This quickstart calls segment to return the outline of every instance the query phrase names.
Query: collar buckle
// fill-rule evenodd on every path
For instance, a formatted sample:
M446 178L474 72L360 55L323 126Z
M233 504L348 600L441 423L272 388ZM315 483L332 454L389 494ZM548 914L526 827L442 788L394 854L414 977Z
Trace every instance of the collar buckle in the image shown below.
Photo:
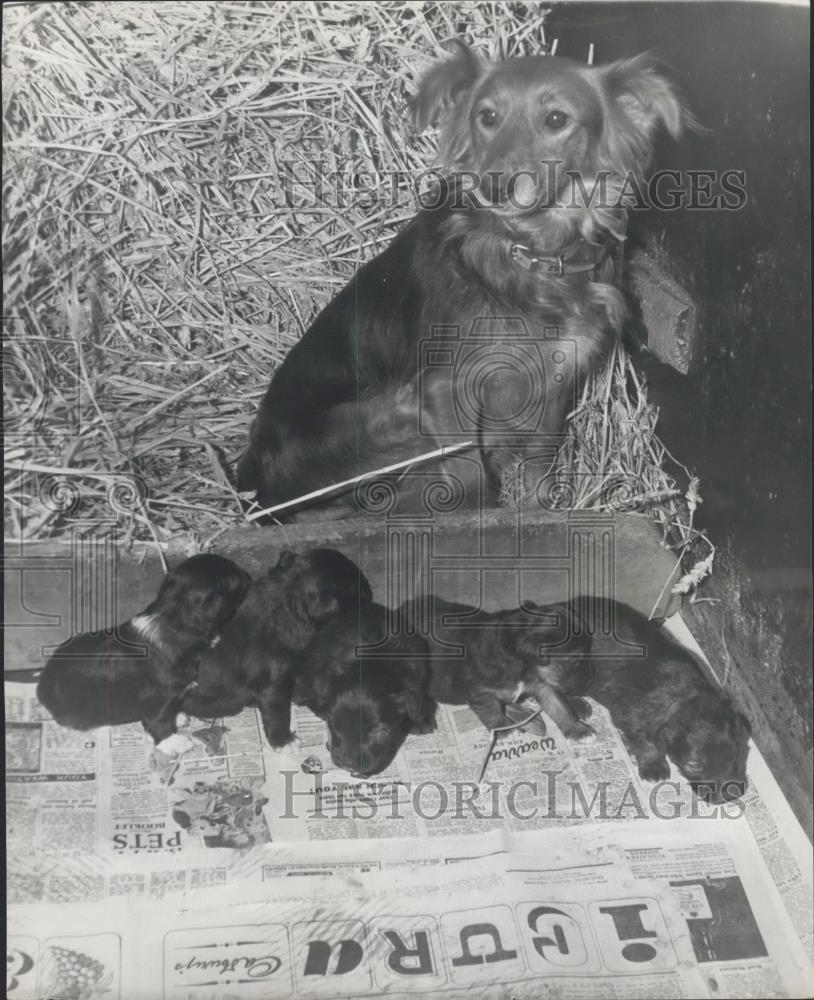
M529 271L550 274L560 277L564 275L564 261L562 255L537 255L527 246L517 243L512 243L510 250L511 258Z

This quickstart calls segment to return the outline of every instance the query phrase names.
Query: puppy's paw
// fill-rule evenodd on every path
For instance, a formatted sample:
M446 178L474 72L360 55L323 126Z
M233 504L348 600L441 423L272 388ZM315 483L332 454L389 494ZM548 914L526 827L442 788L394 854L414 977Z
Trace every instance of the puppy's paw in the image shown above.
M177 762L177 757L171 755L156 747L149 753L147 761L149 770L159 774L171 768Z
M670 768L666 758L652 758L643 760L639 765L638 772L641 779L648 782L658 782L667 780L670 775Z
M414 721L412 728L410 729L410 733L416 735L426 735L436 731L437 725L434 715L432 718L419 720Z
M191 718L186 712L178 712L175 721L175 726L176 732L187 731L191 725Z
M163 756L176 760L195 747L196 743L190 736L182 732L177 732L163 739L156 747L154 752L160 752Z
M569 741L585 745L593 744L598 740L594 729L586 723L582 722L578 722L568 728L567 732L564 733Z
M156 748L151 751L148 760L148 769L158 775L161 784L167 786L172 784L176 773L179 767L179 758L163 753L160 749Z
M288 755L295 754L302 750L303 746L302 740L294 733L291 733L285 741L276 740L273 742L269 740L272 750L276 753Z
M593 707L586 699L579 697L572 697L568 699L568 703L578 720L584 721L591 717L593 713Z

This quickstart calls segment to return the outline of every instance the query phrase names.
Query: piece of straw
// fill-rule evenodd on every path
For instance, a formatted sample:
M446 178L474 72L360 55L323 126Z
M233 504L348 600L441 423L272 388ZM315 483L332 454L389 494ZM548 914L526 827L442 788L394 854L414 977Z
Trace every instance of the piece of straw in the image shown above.
M378 476L383 476L415 465L451 454L473 446L474 441L467 441L459 444L442 447L392 464L321 488L309 493L264 509L247 514L247 521L254 521L262 517L271 516L279 512L349 487Z

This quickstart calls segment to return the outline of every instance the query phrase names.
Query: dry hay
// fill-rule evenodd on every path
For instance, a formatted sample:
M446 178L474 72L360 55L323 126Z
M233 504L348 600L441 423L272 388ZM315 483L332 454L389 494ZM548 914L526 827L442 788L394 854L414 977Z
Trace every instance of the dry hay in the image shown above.
M244 520L228 475L244 444L251 417L273 371L319 311L362 263L378 253L416 208L410 182L435 160L435 138L410 134L402 110L417 73L439 52L438 42L460 34L496 58L541 51L547 8L535 3L170 2L8 4L4 11L4 183L6 530L12 538L61 538L78 522L115 522L126 537L166 542L183 535L194 550ZM315 185L314 162L322 164L323 184ZM586 449L574 436L568 458Z

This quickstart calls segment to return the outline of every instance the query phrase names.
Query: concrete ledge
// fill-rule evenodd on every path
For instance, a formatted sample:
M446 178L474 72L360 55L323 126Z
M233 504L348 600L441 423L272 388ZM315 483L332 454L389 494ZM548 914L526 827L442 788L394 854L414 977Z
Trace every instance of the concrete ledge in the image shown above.
M631 514L601 515L592 512L530 513L502 509L466 514L437 514L423 518L367 517L318 524L308 523L267 528L249 527L225 534L216 547L257 577L275 562L283 549L301 550L317 546L337 548L356 561L368 575L377 601L393 606L418 593L432 591L449 600L459 600L488 610L516 606L522 601L549 603L580 594L611 595L648 615L654 608L665 617L680 609L680 599L670 593L677 575L675 554L663 545L658 529L649 518ZM65 544L8 545L5 549L6 670L41 666L54 647L76 632L106 628L137 613L154 597L163 574L154 548L143 546L124 551L111 536L90 533ZM792 723L797 713L774 676L755 667L742 641L748 634L741 616L730 617L726 630L728 646L722 645L723 615L732 605L731 582L723 564L705 592L726 591L720 604L699 603L685 608L685 619L710 660L716 680L723 681L752 721L755 739L805 827L811 831L811 794L804 786L812 764ZM187 553L169 552L170 564L180 562Z
M598 515L594 512L528 513L503 509L469 514L442 514L413 518L361 518L317 524L309 523L267 528L249 527L223 535L216 549L257 576L275 562L282 550L321 546L338 548L363 567L380 602L393 605L417 593L433 590L447 599L464 601L488 610L517 605L521 599L547 603L581 593L614 596L648 615L658 603L661 616L676 611L680 601L670 594L676 567L675 555L662 544L659 531L648 518L630 514ZM106 628L139 612L155 595L162 573L155 551L147 546L125 552L107 535L78 536L73 544L6 545L4 567L6 595L5 651L8 669L40 666L54 647L76 632ZM170 553L170 563L181 561L183 553Z

